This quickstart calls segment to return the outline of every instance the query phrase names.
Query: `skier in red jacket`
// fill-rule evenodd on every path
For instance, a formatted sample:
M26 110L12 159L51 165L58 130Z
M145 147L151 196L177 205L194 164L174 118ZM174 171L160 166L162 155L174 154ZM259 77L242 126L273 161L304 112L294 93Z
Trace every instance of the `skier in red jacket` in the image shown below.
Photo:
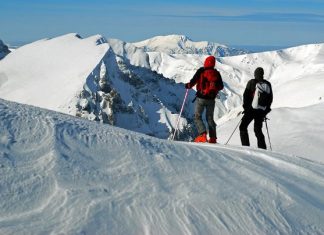
M196 85L197 92L196 93L195 118L195 124L198 131L198 135L193 142L202 142L217 143L216 124L214 118L215 99L219 90L222 90L224 86L222 80L221 74L214 68L215 66L216 60L214 56L208 56L205 60L204 67L199 68L193 77L190 82L185 84L186 89L190 89ZM209 140L207 140L207 131L202 119L202 113L206 108L206 118L208 126L209 136Z

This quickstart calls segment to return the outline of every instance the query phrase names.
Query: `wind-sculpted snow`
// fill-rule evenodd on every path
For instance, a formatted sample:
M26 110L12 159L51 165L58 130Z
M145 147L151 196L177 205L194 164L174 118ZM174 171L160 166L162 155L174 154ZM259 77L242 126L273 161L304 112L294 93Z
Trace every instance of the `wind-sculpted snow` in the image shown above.
M0 234L204 234L324 234L324 165L294 157L288 157L281 154L247 148L233 148L220 145L195 144L162 140L110 126L28 106L0 100L0 227Z

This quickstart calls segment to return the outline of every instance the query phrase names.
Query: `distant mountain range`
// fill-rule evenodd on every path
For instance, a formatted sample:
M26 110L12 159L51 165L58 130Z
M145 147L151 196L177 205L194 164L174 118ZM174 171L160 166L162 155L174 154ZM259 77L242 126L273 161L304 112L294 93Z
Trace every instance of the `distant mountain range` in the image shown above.
M283 50L260 53L246 54L242 51L231 49L216 43L200 42L193 42L184 36L174 35L158 37L135 43L129 43L116 39L107 39L99 35L83 39L77 34L68 34L56 38L40 40L21 47L9 54L0 62L0 98L33 105L58 111L140 132L161 138L168 138L173 131L185 93L184 84L190 80L197 69L202 66L207 54L215 54L217 58L216 68L221 72L225 84L225 88L216 101L215 118L219 124L226 122L238 113L241 109L243 91L248 80L252 78L255 67L262 66L265 70L265 78L271 81L275 91L274 108L283 107L305 107L322 102L324 95L321 88L324 84L323 44L307 45ZM193 125L193 112L194 106L191 102L194 98L195 92L191 89L180 124L180 132L176 139L189 140L196 134ZM218 56L223 53L229 56L223 57Z
M162 52L168 54L195 54L214 55L217 57L231 56L249 53L249 50L242 50L233 48L217 43L205 41L196 42L192 40L186 36L182 35L168 35L166 36L159 36L139 42L133 43L136 47L142 48L148 52Z

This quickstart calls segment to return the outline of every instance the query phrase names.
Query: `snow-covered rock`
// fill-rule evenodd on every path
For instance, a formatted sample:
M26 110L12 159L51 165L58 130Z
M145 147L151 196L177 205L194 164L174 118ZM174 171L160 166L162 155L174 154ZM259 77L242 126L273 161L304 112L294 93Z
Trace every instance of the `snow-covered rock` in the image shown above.
M273 152L246 148L206 144L195 144L162 140L126 130L28 106L0 100L0 186L0 234L7 234L324 234L324 228L324 166L314 162Z
M175 84L174 81L163 77L150 69L148 54L141 49L137 48L130 44L111 38L108 42L110 47L97 66L87 78L79 99L81 104L87 100L87 107L83 108L78 103L76 112L78 116L88 118L92 117L96 120L113 125L155 136L162 138L168 138L174 130L175 120L178 116L182 100L184 96L183 88L183 84ZM179 137L187 139L195 135L191 127L192 123L192 119L193 107L189 107L185 112L180 127L181 131ZM190 99L194 98L194 92L190 92Z
M157 36L150 39L138 42L132 43L137 47L143 48L146 52L162 52L168 54L195 54L210 55L214 55L217 57L232 56L236 55L245 54L249 52L246 50L242 50L233 48L217 43L205 41L196 42L192 40L186 36L182 35L169 35L165 36Z
M2 40L0 40L0 60L4 58L6 55L10 53L10 51L7 45L4 44Z

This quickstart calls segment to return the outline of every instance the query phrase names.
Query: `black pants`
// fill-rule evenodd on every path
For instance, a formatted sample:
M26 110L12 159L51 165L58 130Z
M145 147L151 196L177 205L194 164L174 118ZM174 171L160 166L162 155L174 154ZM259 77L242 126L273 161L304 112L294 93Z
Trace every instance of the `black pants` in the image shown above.
M257 140L257 144L259 148L266 149L265 137L264 136L262 131L262 127L264 119L265 116L263 111L261 110L252 110L250 111L245 113L242 119L242 121L239 128L240 130L240 134L241 142L243 146L250 146L248 131L247 129L252 120L254 120L254 130Z

